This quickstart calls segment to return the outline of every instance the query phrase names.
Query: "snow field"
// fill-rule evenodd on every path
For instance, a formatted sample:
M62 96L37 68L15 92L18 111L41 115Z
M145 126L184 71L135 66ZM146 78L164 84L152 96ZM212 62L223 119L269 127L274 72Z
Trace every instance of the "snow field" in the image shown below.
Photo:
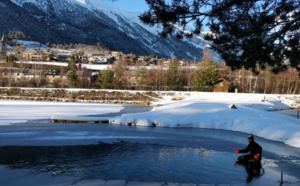
M300 120L286 115L269 112L267 111L290 109L291 105L297 106L298 97L294 95L275 95L253 94L215 93L191 92L153 92L160 96L156 102L152 102L153 105L160 105L149 112L133 114L126 114L121 116L108 118L111 124L121 124L125 125L129 124L139 126L178 127L186 127L203 128L218 129L236 131L252 134L267 139L282 142L291 146L300 148ZM109 113L118 113L123 109L122 105L88 104L74 103L41 102L19 101L6 101L0 100L0 125L7 125L11 123L24 122L30 120L45 119L49 119L54 116L85 119L87 115L97 115ZM184 99L180 101L172 100L173 96L180 96ZM231 105L235 105L238 109L231 109Z
M164 106L158 107L147 113L129 114L118 117L111 120L111 123L116 124L129 124L140 126L154 126L152 125L163 127L186 127L203 128L218 129L236 131L247 133L271 140L282 142L291 146L300 148L300 120L292 117L275 113L265 111L268 110L272 110L291 109L288 105L281 103L276 95L246 94L205 93L191 93L191 96L181 101L165 104ZM235 105L238 109L231 109L231 105Z

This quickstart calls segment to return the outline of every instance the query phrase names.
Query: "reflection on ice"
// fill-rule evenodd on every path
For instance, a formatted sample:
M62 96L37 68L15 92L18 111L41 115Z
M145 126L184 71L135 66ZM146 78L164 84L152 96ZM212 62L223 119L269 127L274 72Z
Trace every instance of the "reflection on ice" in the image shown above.
M8 126L2 126L0 134L0 164L13 168L29 170L33 173L39 173L63 176L74 176L79 179L114 180L125 180L125 183L132 182L178 183L217 184L234 184L246 183L247 173L243 167L234 167L237 156L234 152L234 148L243 148L247 142L247 135L242 133L218 130L186 128L167 128L131 127L126 126L81 124L72 125L64 124L55 125L48 123L27 123ZM298 171L299 169L300 149L290 147L280 143L256 137L258 143L264 148L263 163L265 173L262 177L255 179L255 183L270 185L278 184L281 170L284 170L285 183L298 183L299 178ZM1 175L5 171L0 171Z
M133 181L183 183L236 183L243 182L243 178L246 176L245 173L234 168L231 164L233 160L229 154L195 148L180 148L168 146L136 144L130 143L118 143L116 144L103 144L84 146L45 147L0 147L0 163L8 166L12 168L22 168L28 169L33 173L45 172L54 175L65 175L81 177L83 179L125 180ZM221 167L227 167L223 170ZM215 175L219 175L216 179Z
M0 133L0 136L8 136L12 137L12 136L16 137L20 136L24 137L25 136L30 136L39 134L42 132L8 132L6 133Z
M79 135L78 136L74 135L75 136L52 136L36 138L36 140L64 140L81 139L93 139L97 140L106 139L115 139L119 140L130 139L153 139L155 138L153 137L134 136L105 136L97 135L93 136ZM156 138L154 139L159 139L160 138Z

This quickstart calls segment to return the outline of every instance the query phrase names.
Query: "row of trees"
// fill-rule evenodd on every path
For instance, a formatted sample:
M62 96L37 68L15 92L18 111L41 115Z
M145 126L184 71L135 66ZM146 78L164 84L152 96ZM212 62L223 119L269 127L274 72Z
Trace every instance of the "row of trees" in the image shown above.
M0 68L0 86L15 87L45 87L68 88L89 88L112 89L159 90L172 90L205 91L212 91L212 83L219 78L227 79L230 83L229 90L233 91L236 87L239 92L248 93L300 94L300 82L297 71L291 68L284 72L277 74L273 74L271 68L264 70L257 70L261 73L257 75L251 71L242 69L237 71L232 71L228 68L216 70L214 63L210 62L206 64L202 63L198 66L194 68L183 68L178 65L178 61L174 60L167 69L161 67L157 68L147 69L143 67L131 70L120 62L115 65L110 69L98 72L97 76L89 76L93 73L83 68L78 68L68 69L64 67L56 67L59 72L60 77L51 82L47 78L42 72L50 67L39 65L23 65L22 69L31 69L31 75L23 77L16 78L16 74L22 71L16 71L13 65Z
M212 83L218 79L218 70L214 67L216 67L215 63L211 62L205 65L200 65L195 68L180 68L178 60L174 59L170 64L169 68L167 69L161 67L159 68L152 68L148 70L144 67L139 68L135 70L130 70L120 61L118 61L116 65L111 68L113 69L108 69L99 73L99 81L97 84L100 88L105 89L109 88L124 89L152 90L184 90L207 91L211 91L213 87Z
M155 68L148 70L144 68L140 68L135 71L126 71L126 66L118 65L112 69L100 72L99 77L98 87L104 89L114 89L112 88L121 89L131 89L133 88L139 90L177 90L200 91L212 91L214 82L220 78L224 78L230 82L229 91L234 92L236 88L240 93L261 93L284 94L300 94L300 81L297 70L290 68L283 72L276 74L272 73L272 67L265 70L257 69L260 74L255 74L250 70L240 69L242 70L233 71L228 68L217 70L213 62L201 63L195 68L183 68L179 67L177 62L173 61L170 65L170 69L165 70L162 68ZM136 80L134 84L130 84L129 80L134 76Z
M229 80L231 83L231 87L237 87L239 90L239 92L250 93L261 93L284 94L300 94L300 84L299 73L296 69L290 68L283 72L276 74L272 73L272 68L270 67L265 70L256 69L260 73L257 75L251 71L243 70L245 69L235 71L227 70L222 72L222 76Z
M117 61L111 68L103 71L99 71L98 75L84 68L75 65L75 58L72 56L68 67L59 67L34 64L16 64L11 61L12 56L8 56L6 63L2 64L0 71L0 86L41 87L74 88L90 88L113 89L117 89L156 90L177 90L200 91L212 91L214 82L220 78L227 79L230 83L229 89L232 91L237 88L239 92L250 93L266 93L295 94L300 93L300 82L297 70L290 68L287 71L276 74L272 73L272 67L262 70L258 68L256 70L258 74L252 72L244 69L233 71L228 68L216 69L216 63L212 62L209 52L204 52L204 56L201 63L198 63L197 66L180 66L179 61L174 58L170 63L168 69L161 66L155 66L151 68L134 66L129 66L126 60L122 58ZM56 78L54 81L50 81L43 72L50 69L59 71L60 78ZM30 75L23 77L12 78L15 71L21 72L26 69L30 69Z

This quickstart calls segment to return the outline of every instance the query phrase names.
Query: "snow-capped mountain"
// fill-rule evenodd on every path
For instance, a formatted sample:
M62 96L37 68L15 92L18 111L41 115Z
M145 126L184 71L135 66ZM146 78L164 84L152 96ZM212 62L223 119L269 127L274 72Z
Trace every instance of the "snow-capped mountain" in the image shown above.
M138 14L125 11L117 7L107 4L101 0L10 0L3 0L3 4L17 10L16 14L20 11L24 12L28 18L23 22L30 22L33 28L29 29L26 25L19 21L17 29L21 30L34 39L40 42L65 43L78 43L95 44L99 42L103 44L112 50L119 50L128 53L132 53L138 55L148 55L153 54L165 57L175 57L189 59L196 57L199 59L202 55L202 50L206 43L200 38L194 38L190 40L179 40L174 37L162 38L159 34L162 28L158 27L150 27L142 23L138 18ZM7 19L23 19L23 17L9 17ZM8 27L5 31L0 29L0 31L7 32ZM38 34L42 36L37 37ZM2 17L6 15L4 13Z

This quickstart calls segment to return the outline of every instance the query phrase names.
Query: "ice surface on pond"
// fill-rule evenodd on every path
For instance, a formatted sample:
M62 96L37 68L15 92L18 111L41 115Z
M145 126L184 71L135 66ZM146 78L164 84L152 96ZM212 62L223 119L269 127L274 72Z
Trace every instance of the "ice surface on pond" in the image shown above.
M7 125L13 123L25 122L29 120L46 119L50 119L54 115L80 116L81 115L95 115L119 112L124 108L122 105L93 104L75 103L69 103L47 102L21 101L14 101L0 100L0 125Z
M290 109L289 104L296 104L293 100L296 96L282 95L244 94L220 93L186 92L172 92L176 95L181 95L184 99L181 101L172 101L170 95L165 92L159 92L161 98L153 104L163 105L155 108L152 111L144 113L128 114L118 117L110 117L109 119L112 124L126 124L141 126L177 127L183 127L206 128L228 130L243 132L259 136L271 140L282 142L291 146L300 148L300 127L299 120L295 118L280 114L268 112L265 110L273 110ZM16 122L23 122L27 120L42 119L50 119L51 116L64 116L75 119L91 119L83 115L98 115L108 113L117 113L125 107L118 105L90 104L68 103L30 102L14 101L0 101L0 125ZM233 104L238 109L230 109ZM92 118L97 120L97 117Z

